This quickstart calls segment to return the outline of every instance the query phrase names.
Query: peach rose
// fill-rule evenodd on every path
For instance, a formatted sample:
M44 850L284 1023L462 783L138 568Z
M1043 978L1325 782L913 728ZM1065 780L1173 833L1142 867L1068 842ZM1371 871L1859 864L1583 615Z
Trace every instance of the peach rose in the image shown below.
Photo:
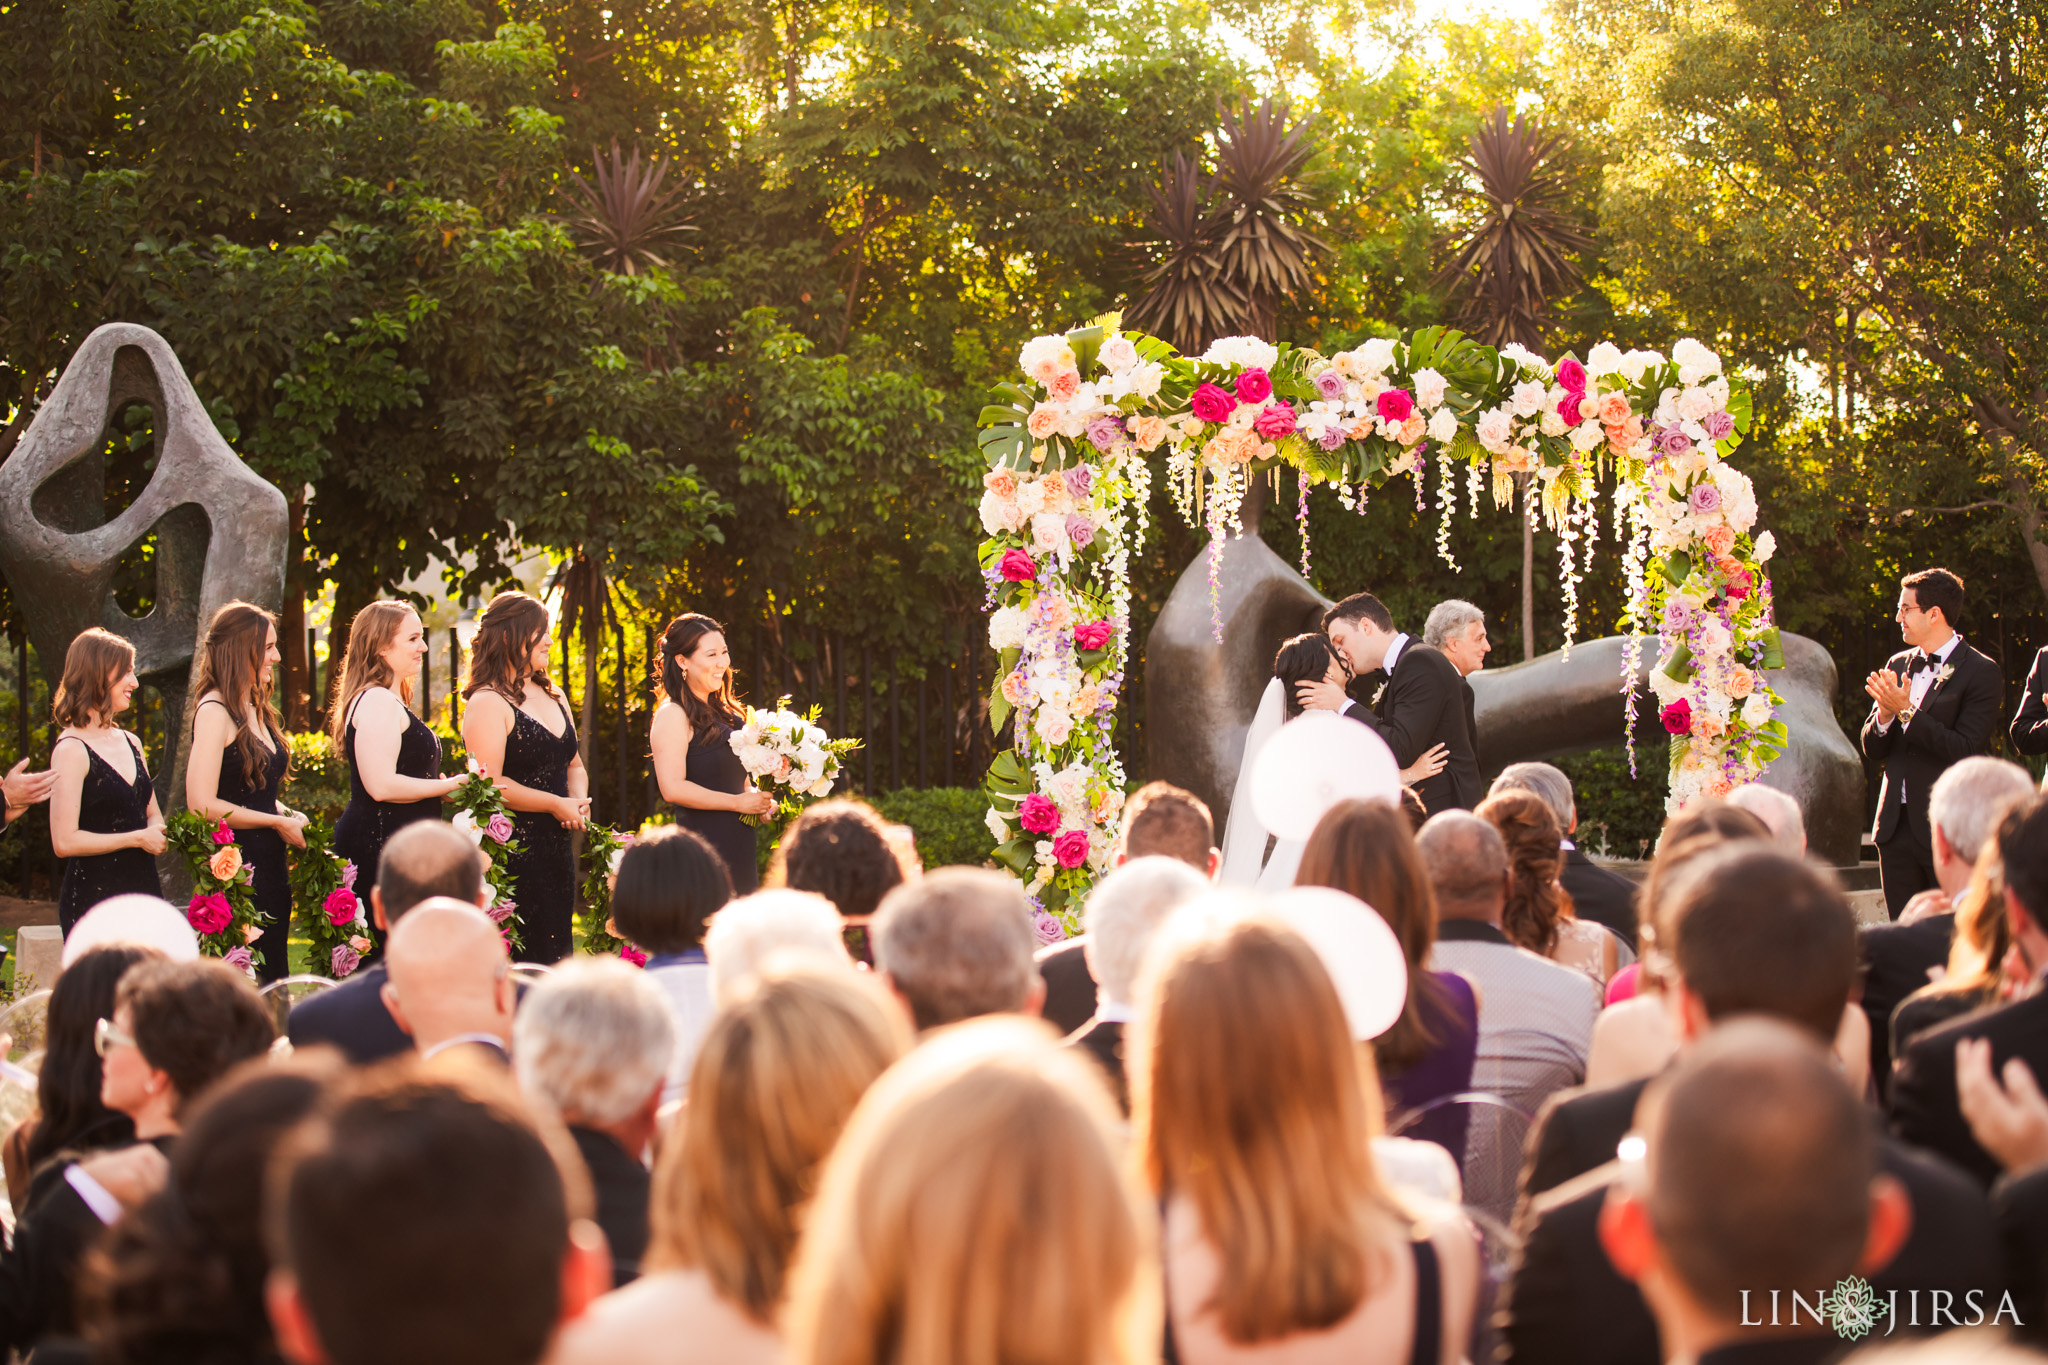
M1071 399L1078 393L1081 381L1078 372L1072 369L1068 369L1055 374L1047 388L1055 401L1065 402Z
M1035 614L1043 625L1055 631L1064 631L1071 626L1073 618L1072 607L1065 599L1055 595L1048 594L1039 598L1034 605Z
M1017 492L1017 481L1013 472L1007 468L992 469L984 475L984 486L1002 499L1007 500L1014 499Z
M1705 532L1702 538L1710 553L1718 559L1729 555L1734 545L1735 535L1733 529L1724 524L1712 527Z
M1692 734L1704 739L1713 739L1723 735L1725 726L1722 721L1710 712L1699 711L1694 713L1692 720Z
M367 953L373 946L371 941L367 936L358 935L350 937L347 944L358 953Z
M243 866L243 857L237 845L229 844L219 848L209 861L208 866L212 875L222 882L233 881Z
M1373 419L1367 418L1355 422L1345 429L1346 437L1351 440L1361 440L1374 433L1375 425Z
M1022 704L1026 677L1021 670L1014 670L1002 680L1001 692L1006 701L1014 706Z
M1058 431L1060 422L1060 413L1049 405L1040 403L1031 413L1027 419L1027 429L1034 440L1042 441Z
M1743 567L1740 562L1725 554L1715 554L1714 560L1717 569L1727 579L1732 579L1739 573L1743 572Z
M1715 778L1709 789L1710 795L1716 798L1726 798L1734 789L1734 785L1726 776Z
M1421 440L1427 430L1427 421L1420 413L1412 413L1401 425L1398 435L1399 442L1404 446L1412 446Z
M1620 426L1631 416L1630 405L1625 394L1618 392L1611 392L1602 395L1597 406L1596 415L1604 426Z
M1082 687L1077 693L1072 703L1071 709L1075 714L1085 716L1093 714L1099 705L1100 699L1099 690L1092 685Z
M1056 471L1045 475L1038 481L1043 494L1043 507L1045 511L1063 514L1071 510L1073 505L1069 489L1062 475Z
M1138 419L1133 434L1134 439L1141 448L1147 451L1156 450L1165 439L1169 430L1168 422L1155 415L1148 415Z
M1756 681L1755 674L1747 668L1737 668L1731 672L1726 685L1726 691L1731 698L1741 699L1749 697L1754 690Z

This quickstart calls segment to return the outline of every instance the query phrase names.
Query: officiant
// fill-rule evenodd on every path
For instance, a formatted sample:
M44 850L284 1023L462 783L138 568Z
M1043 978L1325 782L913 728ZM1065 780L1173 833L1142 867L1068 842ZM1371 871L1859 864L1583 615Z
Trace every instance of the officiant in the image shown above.
M1421 781L1416 790L1430 814L1453 808L1471 809L1485 796L1460 671L1443 652L1396 630L1390 611L1374 595L1360 592L1343 599L1324 613L1323 629L1353 674L1348 688L1320 680L1297 683L1297 698L1304 709L1328 709L1365 724L1386 742L1404 769L1439 742L1448 750L1444 770Z

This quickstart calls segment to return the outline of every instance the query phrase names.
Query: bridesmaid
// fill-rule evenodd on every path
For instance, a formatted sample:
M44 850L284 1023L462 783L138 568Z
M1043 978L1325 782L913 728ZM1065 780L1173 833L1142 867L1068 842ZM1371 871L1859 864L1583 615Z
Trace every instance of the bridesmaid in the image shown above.
M186 776L186 808L228 824L253 875L254 901L263 933L250 945L259 956L258 981L267 984L288 974L291 896L286 846L303 849L307 817L280 804L277 797L290 760L272 697L272 668L281 661L272 613L246 602L232 602L214 615L195 665L192 687L200 694Z
M330 716L331 737L350 770L351 797L335 826L333 850L356 865L358 894L366 894L375 883L382 847L391 834L408 823L441 817L441 799L462 784L464 776L440 776L441 744L428 725L410 710L413 685L428 647L421 622L409 604L381 599L366 606L354 617Z
M743 823L741 816L767 817L776 807L773 797L755 790L726 739L745 719L733 690L730 656L721 625L700 613L687 613L670 622L660 641L660 686L666 698L657 708L651 722L650 747L661 796L676 808L677 822L705 837L727 865L735 895L747 895L758 888L755 829Z
M470 651L462 734L467 751L494 779L513 815L515 838L521 849L509 862L521 930L520 960L551 964L567 957L573 948L572 917L576 878L571 833L583 828L589 816L588 780L566 699L547 677L552 623L545 605L523 592L505 592L494 597L481 617Z
M51 764L56 776L49 812L53 853L65 861L59 897L60 924L66 937L82 914L106 898L126 893L162 894L154 858L167 847L163 821L139 740L113 724L114 717L129 709L139 682L134 671L135 651L129 642L103 629L89 628L71 641L53 707L53 718L64 727L53 746Z

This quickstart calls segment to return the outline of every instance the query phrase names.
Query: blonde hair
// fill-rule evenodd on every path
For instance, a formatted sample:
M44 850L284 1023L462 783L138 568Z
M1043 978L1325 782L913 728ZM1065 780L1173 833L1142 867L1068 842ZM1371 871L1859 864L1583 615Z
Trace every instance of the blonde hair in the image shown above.
M1382 1187L1368 1144L1374 1126L1367 1077L1335 987L1312 947L1285 924L1254 913L1175 937L1154 963L1148 1004L1136 1030L1131 1081L1137 1147L1155 1193L1188 1198L1221 1264L1215 1295L1201 1310L1214 1311L1225 1337L1250 1344L1332 1326L1350 1316L1390 1268L1375 1247L1374 1212L1393 1225L1407 1222Z
M1984 838L1968 886L1955 908L1953 938L1945 976L1923 989L1930 995L1995 991L2002 978L2003 968L2012 940L2005 904L2004 865L1995 837Z
M805 1365L1123 1365L1158 1358L1160 1318L1154 1223L1126 1174L1114 1103L1093 1064L1062 1049L1042 1022L1007 1017L975 1019L938 1033L881 1079L860 1104L824 1170L795 1264L785 1330L791 1360Z
M912 1045L908 1022L877 985L851 972L801 968L764 974L715 1018L696 1057L680 1138L665 1145L654 1180L649 1264L699 1267L722 1296L761 1323L768 1323L781 1298L787 1265L796 1243L799 1214L812 1193L816 1171L865 1090Z
M234 728L234 743L251 786L257 785L269 759L248 723L249 712L255 710L270 738L272 752L288 752L273 697L273 678L265 659L268 638L275 625L275 615L251 603L237 601L226 604L214 614L195 660L190 694L200 698L210 691L219 691Z
M112 681L133 669L137 653L129 641L102 628L90 627L75 637L67 648L62 676L53 700L53 717L60 726L89 726L96 720L111 724Z
M342 749L351 704L365 689L378 686L395 688L408 707L413 697L412 679L397 679L381 656L398 634L406 616L417 614L409 603L381 598L364 606L351 622L343 666L334 688L328 725L330 737L337 753Z

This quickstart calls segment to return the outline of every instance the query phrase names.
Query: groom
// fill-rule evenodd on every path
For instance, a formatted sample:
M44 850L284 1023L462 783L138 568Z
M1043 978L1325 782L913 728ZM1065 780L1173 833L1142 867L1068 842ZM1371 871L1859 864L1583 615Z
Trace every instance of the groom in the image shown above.
M1439 742L1447 747L1446 768L1419 784L1418 793L1431 815L1452 808L1472 809L1485 795L1467 716L1459 672L1443 652L1395 630L1388 608L1368 592L1346 597L1324 614L1323 628L1353 673L1352 693L1331 682L1305 681L1297 684L1297 698L1303 709L1324 709L1352 717L1375 731L1392 749L1398 764L1405 768Z

